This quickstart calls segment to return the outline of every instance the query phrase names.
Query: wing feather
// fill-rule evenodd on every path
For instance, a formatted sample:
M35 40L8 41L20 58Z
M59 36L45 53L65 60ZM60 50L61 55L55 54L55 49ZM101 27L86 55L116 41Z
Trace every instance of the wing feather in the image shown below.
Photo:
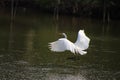
M86 50L89 46L90 39L88 38L84 32L84 30L80 30L78 33L78 36L76 41L75 44L77 46L82 50Z
M64 41L59 39L59 40L49 43L49 47L51 51L62 52L66 50L66 46L64 45Z

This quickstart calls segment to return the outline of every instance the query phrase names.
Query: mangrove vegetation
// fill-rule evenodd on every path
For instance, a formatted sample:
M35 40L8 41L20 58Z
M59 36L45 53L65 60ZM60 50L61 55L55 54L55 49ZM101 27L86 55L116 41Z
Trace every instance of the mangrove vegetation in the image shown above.
M13 5L14 9L20 11L28 11L33 10L37 12L45 12L55 14L64 14L78 16L82 16L95 18L99 18L103 19L103 21L107 20L108 21L111 19L120 19L120 0L0 0L0 9L3 10L11 10L11 5Z

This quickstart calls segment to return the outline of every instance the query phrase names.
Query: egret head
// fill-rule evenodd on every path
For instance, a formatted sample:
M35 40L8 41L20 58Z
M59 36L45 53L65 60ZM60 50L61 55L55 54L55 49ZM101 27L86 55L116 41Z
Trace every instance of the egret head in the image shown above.
M67 35L64 33L60 33L60 35L65 36L63 37L67 38Z

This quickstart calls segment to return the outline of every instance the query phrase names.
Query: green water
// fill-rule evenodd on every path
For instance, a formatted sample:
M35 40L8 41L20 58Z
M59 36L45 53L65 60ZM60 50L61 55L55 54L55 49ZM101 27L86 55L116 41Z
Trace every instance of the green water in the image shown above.
M9 14L0 14L0 80L118 80L120 77L120 46L119 48L120 42L120 33L119 31L120 21L111 21L109 25L107 24L103 25L102 21L100 20L93 19L87 18L82 18L67 16L60 16L58 20L52 15L44 14L24 14L16 15L15 19L11 28L10 18ZM84 29L86 33L89 37L91 39L90 46L87 51L88 52L87 54L82 56L80 55L75 55L72 53L68 51L60 53L55 52L51 52L48 48L48 43L56 40L61 37L57 34L64 31L67 35L69 40L73 41L74 43L77 37L77 33L79 29Z

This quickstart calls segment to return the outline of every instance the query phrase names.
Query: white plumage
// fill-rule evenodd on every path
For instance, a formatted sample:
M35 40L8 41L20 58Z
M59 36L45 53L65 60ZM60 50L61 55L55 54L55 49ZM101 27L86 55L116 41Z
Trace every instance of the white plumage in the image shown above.
M78 33L78 35L77 39L75 43L73 43L67 39L67 37L65 33L62 34L66 37L65 38L61 38L56 41L49 43L49 47L51 51L60 52L64 52L62 51L68 50L75 54L76 53L83 55L87 53L88 52L82 50L86 50L89 46L90 39L85 35L84 30L80 30Z
M77 46L82 50L86 50L89 46L90 39L87 37L84 31L85 30L81 30L78 32L78 36L76 41L75 44Z

